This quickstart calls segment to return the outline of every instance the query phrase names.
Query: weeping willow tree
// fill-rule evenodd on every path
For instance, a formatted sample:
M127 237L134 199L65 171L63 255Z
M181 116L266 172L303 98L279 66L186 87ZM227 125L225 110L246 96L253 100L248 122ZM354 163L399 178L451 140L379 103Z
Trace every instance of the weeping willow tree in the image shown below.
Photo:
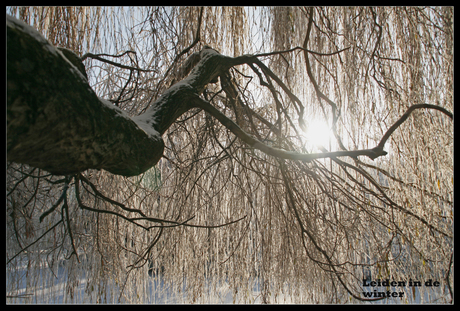
M171 302L353 303L383 299L367 295L363 280L438 281L440 287L400 287L391 289L404 294L394 302L453 302L453 41L453 7L254 7L145 7L141 8L91 7L9 7L6 13L26 23L7 18L7 130L6 285L8 302L110 302L135 303Z

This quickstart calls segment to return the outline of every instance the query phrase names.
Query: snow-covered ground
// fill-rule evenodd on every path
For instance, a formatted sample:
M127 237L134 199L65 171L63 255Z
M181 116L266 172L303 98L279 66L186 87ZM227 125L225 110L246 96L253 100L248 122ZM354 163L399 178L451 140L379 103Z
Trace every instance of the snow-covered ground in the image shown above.
M64 265L69 261L61 260L59 264L55 264L53 269L48 268L45 262L34 268L36 276L27 282L28 268L26 262L17 265L15 274L22 276L16 279L12 277L12 272L7 270L6 280L7 284L7 303L13 304L36 303L40 304L91 303L125 304L130 303L161 304L202 303L218 304L245 303L262 303L260 281L256 279L252 280L252 292L241 290L235 296L227 281L223 280L217 283L206 280L204 285L197 297L193 297L187 292L186 279L179 289L172 290L172 285L163 278L161 274L148 276L144 284L138 284L143 296L138 298L135 290L129 292L125 289L120 299L121 283L108 284L105 290L99 288L95 289L93 283L88 281L87 273L81 268L72 270L76 277L70 279L66 274ZM369 292L378 291L387 292L388 288L392 292L404 292L403 297L385 299L372 303L383 304L448 303L450 299L445 287L432 287L429 291L421 292L418 287L364 287L363 291ZM267 297L271 303L297 303L301 301L307 301L298 296L295 302L291 297L281 294L276 297ZM341 301L346 303L351 301Z
M35 267L35 273L39 276L34 278L34 284L31 284L31 280L27 278L27 265L24 261L16 267L15 274L21 276L19 280L12 277L12 272L7 270L6 274L7 292L7 303L15 304L32 303L44 304L87 303L107 303L111 304L126 303L167 304L190 303L190 299L186 292L185 283L179 292L172 290L171 285L165 281L161 275L153 276L149 276L146 280L145 284L141 285L146 287L147 294L144 298L134 297L132 301L126 299L127 294L120 297L121 285L114 283L106 286L111 288L102 292L94 287L88 280L87 274L82 268L75 272L78 276L75 281L71 281L67 276L65 267L66 261L62 260L59 264L55 264L53 269L48 268L43 262L39 267ZM217 286L205 285L205 297L197 297L195 303L234 303L233 296L228 282L222 282ZM258 291L256 287L252 301L257 302ZM11 290L12 284L9 282L15 282L14 286L15 290ZM72 294L70 294L72 288Z

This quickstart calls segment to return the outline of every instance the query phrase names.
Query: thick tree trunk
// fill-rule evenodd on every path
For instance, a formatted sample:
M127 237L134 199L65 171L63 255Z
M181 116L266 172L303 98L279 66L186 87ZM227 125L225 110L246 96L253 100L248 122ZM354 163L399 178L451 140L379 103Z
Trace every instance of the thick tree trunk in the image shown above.
M164 144L161 136L179 116L194 106L196 100L207 84L216 80L219 73L233 65L233 58L226 57L209 48L205 48L200 54L200 64L195 66L188 77L169 88L144 114L131 118L122 111L107 101L99 99L90 87L84 75L60 51L51 45L33 28L11 17L7 17L7 160L27 164L59 175L76 173L89 169L104 169L115 174L130 176L140 174L156 164L163 154Z
M89 86L86 79L77 68L68 61L61 52L47 42L39 33L29 26L11 17L7 17L7 160L22 163L47 170L54 174L69 174L83 171L90 168L107 170L113 173L128 176L140 174L159 161L163 153L164 143L159 133L152 127L145 127L136 123L123 112L110 103L99 99Z

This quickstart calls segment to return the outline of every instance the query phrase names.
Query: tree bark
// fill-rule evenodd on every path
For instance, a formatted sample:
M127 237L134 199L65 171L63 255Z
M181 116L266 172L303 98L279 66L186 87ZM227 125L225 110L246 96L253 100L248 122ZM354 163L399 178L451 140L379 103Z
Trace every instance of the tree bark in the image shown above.
M31 165L58 175L77 173L89 169L104 169L113 173L128 176L140 174L159 161L163 153L164 143L158 132L153 128L145 128L140 126L123 112L104 100L99 99L90 87L85 77L63 54L50 44L33 28L11 17L7 17L7 160Z

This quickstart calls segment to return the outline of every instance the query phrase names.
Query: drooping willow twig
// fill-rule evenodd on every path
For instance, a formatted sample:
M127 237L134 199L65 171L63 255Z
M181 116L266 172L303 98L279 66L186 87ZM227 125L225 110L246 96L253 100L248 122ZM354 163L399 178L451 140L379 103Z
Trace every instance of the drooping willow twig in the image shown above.
M444 113L453 119L453 114L446 109L439 106L427 104L419 104L411 106L406 112L385 134L378 145L371 149L347 150L319 153L303 153L275 148L268 145L253 137L247 133L233 121L212 105L207 101L197 96L193 100L193 105L202 109L214 117L244 142L254 148L262 151L267 154L283 159L299 160L304 161L310 161L321 158L341 157L346 156L354 158L358 156L366 156L373 160L381 156L385 156L388 153L382 149L386 141L395 130L407 119L411 112L416 109L425 108L438 110Z
M317 264L323 269L325 269L324 265L331 269L339 281L348 293L356 299L362 301L375 301L379 300L384 299L384 297L376 298L365 298L361 297L355 293L351 290L349 288L342 278L341 273L337 270L336 266L332 261L332 260L325 250L320 246L315 237L310 231L303 223L299 212L296 207L294 196L292 192L292 186L290 182L292 179L287 176L287 171L284 167L284 161L279 161L280 165L280 169L283 180L286 190L286 202L290 208L293 212L296 218L302 234L302 242L305 250L308 257ZM312 257L309 253L306 246L305 241L305 233L309 239L316 249L317 249L327 262L327 263L322 262Z
M245 216L233 221L218 225L203 225L189 224L188 222L192 220L194 216L191 217L186 220L181 222L153 217L146 216L140 209L135 209L127 207L123 204L109 198L101 194L92 183L80 174L76 175L75 192L78 206L83 209L98 213L109 214L121 218L138 226L148 231L153 228L168 228L182 226L201 228L217 228L230 225L240 221L246 218ZM80 190L80 180L81 180L88 184L95 192L95 197L116 206L120 207L124 211L137 213L143 217L129 217L111 210L105 210L93 208L86 205L81 201ZM159 225L146 226L139 223L139 221L144 221L152 223L158 223ZM170 224L165 226L163 223Z
M394 131L398 127L403 123L414 109L424 108L435 109L444 113L453 119L453 114L444 108L435 105L425 104L420 104L412 106L387 132L383 137L380 143L375 147L370 149L352 150L347 150L342 146L344 150L338 151L319 153L302 153L275 148L267 145L247 133L237 125L234 121L230 119L204 99L197 96L191 99L194 106L203 109L217 119L238 137L250 146L260 150L267 154L280 158L285 159L308 161L321 158L338 157L347 156L355 158L358 156L366 156L373 160L381 156L385 156L387 152L383 150L384 143ZM277 82L290 98L297 108L299 115L299 124L303 124L303 112L304 108L301 102L273 72L255 57L251 55L244 55L244 56L233 58L223 57L232 66L240 64L256 64L268 75ZM337 109L337 105L329 100L320 90L313 77L311 76L312 81L315 85L315 89L319 97L324 98L330 103L335 112ZM334 111L334 123L338 117ZM307 62L307 69L309 67Z
M33 242L21 249L20 251L7 261L7 265L8 264L15 258L29 248L38 242L46 235L53 230L60 224L63 223L63 219L60 220L46 231L39 237Z
M171 64L165 72L162 79L158 82L158 86L162 85L162 84L168 76L170 72L174 67L181 57L192 49L200 40L201 24L203 12L203 9L205 8L201 7L198 19L198 24L194 39L192 43L187 47L184 49L176 56ZM158 87L156 92L155 93L152 97L151 101L153 101L158 95L161 89L162 88ZM150 103L141 111L141 113L143 112L149 107Z

